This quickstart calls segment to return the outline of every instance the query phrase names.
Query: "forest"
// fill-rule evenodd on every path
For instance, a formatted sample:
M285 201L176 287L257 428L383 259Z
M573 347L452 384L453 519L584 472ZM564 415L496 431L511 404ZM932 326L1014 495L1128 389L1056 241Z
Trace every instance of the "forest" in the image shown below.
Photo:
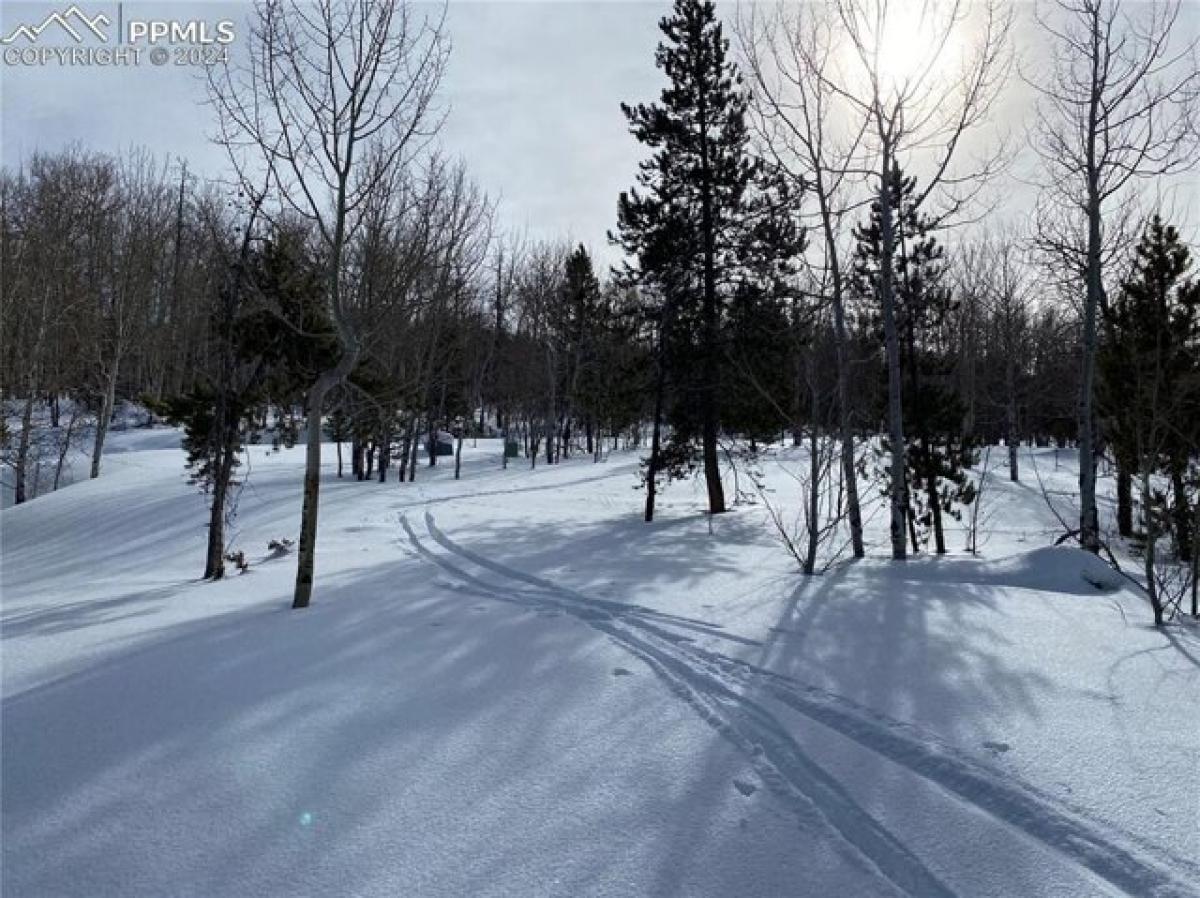
M1075 447L1080 455L1079 520L1065 521L1063 535L1098 553L1112 537L1138 540L1158 621L1185 596L1200 517L1200 309L1190 247L1166 206L1146 202L1146 185L1195 165L1196 70L1169 39L1178 5L1135 10L1081 0L1044 23L1052 59L1028 135L1045 183L1027 221L991 223L975 195L1002 172L1011 147L999 144L983 158L959 159L1015 71L1012 10L1002 5L930 7L921 20L938 38L927 60L897 63L884 48L892 36L864 3L738 12L733 45L712 3L682 2L663 22L657 64L668 83L657 103L623 106L631 135L648 151L609 236L627 261L603 272L585 247L502 232L486 189L436 147L436 92L449 55L446 36L403 4L333 6L315 20L266 5L243 72L260 76L250 94L232 70L208 76L237 179L210 180L136 150L114 157L77 144L2 173L2 221L6 486L15 505L59 486L67 456L86 452L98 477L109 423L120 403L143 403L156 417L186 425L190 466L213 498L205 577L223 575L230 493L242 446L263 440L337 442L338 476L411 482L438 459L438 438L504 437L503 463L553 464L575 452L600 457L603 445L645 446L645 520L652 520L656 493L671 479L703 476L711 514L727 509L721 468L752 465L758 447L785 439L812 447L804 532L788 543L807 573L843 528L856 558L864 554L859 493L881 484L890 504L891 555L946 550L944 518L961 518L976 489L965 475L983 446L1009 446L1009 477L1019 480L1018 445ZM357 22L361 78L334 85L318 66L295 83L270 80L307 46L327 45ZM308 602L318 493L310 469L296 603ZM1115 534L1096 514L1096 470L1116 476ZM316 137L290 143L289 123ZM1098 40L1126 22L1126 40ZM267 38L296 47L278 56ZM970 30L970 52L951 41Z
M0 883L2 895L107 898L247 896L860 896L864 898L1183 898L1200 895L1196 691L1200 681L1200 128L1200 9L1184 0L818 0L780 4L674 0L641 21L644 4L483 4L364 0L253 0L218 31L208 4L169 4L183 34L235 35L228 48L200 48L179 154L107 141L102 123L141 97L147 119L184 89L164 71L4 71L6 140L0 190ZM150 1L0 15L0 41L40 60L31 46L158 7ZM553 212L590 210L594 191L608 212L583 237Z

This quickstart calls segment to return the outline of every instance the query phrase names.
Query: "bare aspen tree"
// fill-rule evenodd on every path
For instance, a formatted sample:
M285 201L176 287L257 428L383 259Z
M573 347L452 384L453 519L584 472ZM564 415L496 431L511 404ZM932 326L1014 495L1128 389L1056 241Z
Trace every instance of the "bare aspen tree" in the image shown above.
M395 190L406 169L442 123L433 104L449 52L440 21L418 16L404 0L260 0L248 39L246 61L210 72L210 94L218 119L219 135L244 181L252 182L263 166L271 173L280 207L310 222L318 237L325 274L325 306L337 336L337 362L321 373L307 390L306 463L294 608L307 608L313 590L320 479L322 415L327 395L351 374L363 350L364 335L346 275L348 249L372 209L372 197Z
M851 402L849 340L846 321L846 280L841 255L844 215L854 202L849 195L868 118L846 101L825 74L833 75L833 56L838 50L836 24L828 9L817 9L812 5L782 4L765 13L754 3L739 18L737 32L750 79L757 128L769 158L815 197L820 265L825 272L836 356L838 420L841 458L853 555L860 558L864 553Z
M920 171L922 186L909 203L913 212L938 203L941 207L934 220L944 223L965 207L1004 160L1003 142L965 170L956 164L966 135L985 122L1010 70L1009 38L1012 11L996 2L971 4L964 1L903 4L882 0L832 0L847 43L848 68L813 73L865 118L872 201L878 208L882 250L876 287L885 337L888 380L887 401L890 454L890 532L893 559L906 558L905 529L907 503L905 440L902 407L899 336L897 327L895 254L898 210L893 207L893 191L902 171Z
M1195 122L1200 84L1196 40L1179 41L1174 33L1181 9L1179 0L1122 3L1118 0L1053 0L1038 7L1037 22L1050 37L1049 62L1031 80L1040 95L1033 145L1045 167L1045 183L1039 207L1039 241L1053 263L1067 263L1082 299L1082 348L1080 393L1077 407L1080 499L1079 539L1085 550L1099 552L1100 540L1095 481L1095 374L1099 316L1106 302L1107 258L1113 244L1114 222L1127 221L1136 199L1131 188L1136 182L1187 170L1200 163L1200 146Z
M3 313L7 327L0 353L5 360L2 381L21 401L16 417L21 426L4 449L4 460L13 470L13 501L23 501L40 488L37 479L25 481L44 464L54 489L61 485L72 443L83 443L91 408L97 412L92 436L90 474L97 477L119 385L142 384L148 367L146 335L160 297L164 271L164 227L169 220L159 170L142 152L115 159L70 146L57 154L34 154L25 173L3 177L4 270ZM70 403L65 432L61 427L63 400Z
M20 430L16 437L15 451L6 459L13 471L13 503L19 505L27 500L29 459L33 436L33 416L36 397L41 387L39 376L44 366L44 350L52 323L52 285L43 282L47 268L39 264L38 253L47 249L52 241L37 232L51 216L39 213L49 205L62 210L59 204L37 203L37 193L25 176L10 176L6 173L0 184L0 262L5 276L0 280L0 299L5 325L5 358L12 371L6 372L5 387L21 397ZM0 427L6 450L10 437L6 416L0 416Z
M167 229L173 205L164 168L157 166L145 153L134 153L113 170L114 207L106 220L91 222L96 231L89 230L89 238L107 242L107 257L98 262L107 276L100 281L96 310L97 321L95 333L96 389L99 404L92 453L90 478L99 477L103 449L116 403L118 383L128 356L144 334L148 311L153 305L165 259L164 247L168 246Z
M964 279L974 283L981 294L987 315L995 366L1000 368L999 395L988 395L989 404L1003 406L1003 433L1007 451L1009 478L1012 483L1020 481L1019 452L1021 425L1019 414L1020 383L1023 366L1027 364L1030 347L1030 328L1035 292L1031 269L1022 259L1019 244L1011 232L1003 230L995 234L986 234L980 244L962 264Z

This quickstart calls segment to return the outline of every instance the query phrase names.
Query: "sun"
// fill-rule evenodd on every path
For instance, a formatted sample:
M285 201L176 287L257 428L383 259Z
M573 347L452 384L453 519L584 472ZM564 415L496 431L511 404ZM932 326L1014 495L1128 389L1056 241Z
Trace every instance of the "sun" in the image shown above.
M870 30L872 34L873 66L884 89L899 92L928 85L930 81L945 80L957 63L960 52L964 18L958 5L914 0L910 2L881 3Z

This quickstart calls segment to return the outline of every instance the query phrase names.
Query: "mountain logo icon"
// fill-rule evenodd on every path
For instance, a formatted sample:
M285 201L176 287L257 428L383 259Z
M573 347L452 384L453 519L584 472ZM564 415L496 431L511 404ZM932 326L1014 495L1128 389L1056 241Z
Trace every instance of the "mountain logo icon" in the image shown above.
M87 31L105 43L109 39L105 30L111 23L110 19L102 13L90 18L76 6L72 5L63 12L56 11L51 13L38 25L23 24L18 26L8 35L0 38L0 44L9 45L23 37L30 43L36 43L42 34L54 24L63 30L77 43L83 43Z

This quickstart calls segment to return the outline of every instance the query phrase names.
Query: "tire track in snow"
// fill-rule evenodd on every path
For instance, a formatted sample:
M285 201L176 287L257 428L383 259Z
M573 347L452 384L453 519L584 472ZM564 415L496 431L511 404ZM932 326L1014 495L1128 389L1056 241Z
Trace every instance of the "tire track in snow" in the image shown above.
M1061 854L1131 895L1176 898L1200 896L1200 865L1161 852L1130 835L1088 819L1086 814L1014 777L979 762L930 734L835 694L733 658L701 648L648 620L650 609L597 600L483 556L453 542L437 528L432 515L426 511L425 521L430 537L447 552L482 569L533 588L537 593L506 593L423 547L406 519L401 520L417 550L460 579L495 598L541 608L548 604L593 626L642 659L712 725L757 759L765 753L776 773L818 811L840 809L853 800L802 752L775 716L745 695L746 688L755 690L910 771ZM910 852L889 835L860 844L857 837L883 828L856 806L865 820L835 813L828 823L898 886L921 895L949 894L941 882L919 884L922 874L933 877ZM779 792L769 769L763 779Z
M646 663L661 680L706 722L747 756L760 777L806 827L823 829L852 862L887 879L900 893L922 898L953 898L953 892L922 864L921 860L856 803L840 783L809 758L790 734L767 709L681 655L658 627L639 621L639 614L623 613L604 604L577 594L557 595L559 588L533 577L528 581L539 588L539 593L505 591L462 568L449 557L436 553L423 543L404 515L399 519L416 552L480 594L537 610L553 609L579 619ZM524 580L527 575L485 562L452 542L436 528L431 515L425 514L430 538L452 555L512 579Z
M629 464L616 464L604 472L599 474L557 482L483 491L465 492L427 498L417 498L394 506L402 511L411 508L428 506L466 499L486 498L532 492L549 491L615 478L624 473L629 474L635 473L636 466ZM426 484L418 484L419 490ZM512 479L517 479L522 475L518 474Z

